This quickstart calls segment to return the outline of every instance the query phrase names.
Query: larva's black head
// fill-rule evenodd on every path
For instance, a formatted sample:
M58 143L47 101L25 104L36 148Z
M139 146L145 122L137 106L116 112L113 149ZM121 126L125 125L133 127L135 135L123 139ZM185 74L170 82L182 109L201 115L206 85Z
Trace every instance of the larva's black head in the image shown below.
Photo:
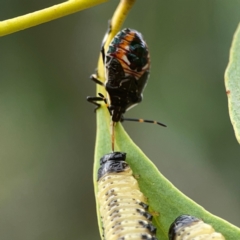
M190 225L195 222L199 222L200 220L197 218L193 216L187 215L182 215L178 217L177 217L173 223L171 225L169 229L169 240L173 240L175 239L175 235L180 231L178 230L182 228L183 227L187 227L185 226Z
M98 171L98 180L103 176L108 173L119 172L123 172L128 165L125 161L126 157L126 153L120 152L115 152L104 155L100 160L100 167Z

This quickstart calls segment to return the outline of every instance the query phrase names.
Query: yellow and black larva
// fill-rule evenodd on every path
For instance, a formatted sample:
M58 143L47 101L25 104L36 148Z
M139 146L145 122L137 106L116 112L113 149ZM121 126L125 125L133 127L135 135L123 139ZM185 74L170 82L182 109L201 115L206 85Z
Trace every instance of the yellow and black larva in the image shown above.
M155 236L156 228L151 224L152 215L147 212L148 206L146 203L146 198L140 190L137 181L133 176L132 171L129 166L125 161L127 153L117 152L104 155L100 160L100 167L98 171L98 200L99 204L104 236L104 240L158 240Z
M169 240L225 240L224 236L220 233L216 232L214 228L212 226L193 216L187 215L182 215L175 219L175 220L171 225L169 231Z

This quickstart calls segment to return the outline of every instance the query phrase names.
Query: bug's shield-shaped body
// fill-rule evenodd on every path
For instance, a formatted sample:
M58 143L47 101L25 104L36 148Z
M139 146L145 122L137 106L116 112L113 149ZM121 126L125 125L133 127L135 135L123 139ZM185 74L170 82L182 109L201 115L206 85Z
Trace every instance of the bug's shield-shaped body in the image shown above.
M148 205L146 203L146 199L139 189L138 183L132 175L131 169L125 161L126 153L114 152L104 156L101 160L100 164L101 164L98 174L98 198L102 223L104 232L104 240L138 240L142 239L149 240L158 240L154 237L156 229L151 223L152 215L147 212Z
M107 52L105 56L105 60L106 78L105 86L110 100L110 110L112 113L112 120L116 122L120 121L123 113L135 105L142 101L142 93L146 85L149 74L150 62L149 52L146 43L143 39L141 34L135 30L133 30L128 28L121 31L115 36L110 44Z
M214 228L210 225L203 222L202 220L190 215L181 215L174 221L170 227L169 232L169 240L225 240L224 236L221 233L215 232Z

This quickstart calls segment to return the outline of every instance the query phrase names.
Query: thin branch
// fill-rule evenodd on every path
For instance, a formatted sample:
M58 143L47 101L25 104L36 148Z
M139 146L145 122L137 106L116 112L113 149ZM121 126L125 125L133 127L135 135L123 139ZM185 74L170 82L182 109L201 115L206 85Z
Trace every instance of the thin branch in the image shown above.
M69 1L41 10L21 16L7 20L3 21L0 21L0 36L2 36L6 35L38 25L67 15L83 10L108 1L109 0L69 0Z
M108 36L104 45L105 49L107 49L110 43L113 38L120 30L122 26L122 25L126 18L129 12L134 4L136 0L120 0L120 2L112 17L111 22L111 31ZM98 63L98 71L99 77L100 79L104 79L105 75L104 67L103 66L102 59L101 55L100 55Z

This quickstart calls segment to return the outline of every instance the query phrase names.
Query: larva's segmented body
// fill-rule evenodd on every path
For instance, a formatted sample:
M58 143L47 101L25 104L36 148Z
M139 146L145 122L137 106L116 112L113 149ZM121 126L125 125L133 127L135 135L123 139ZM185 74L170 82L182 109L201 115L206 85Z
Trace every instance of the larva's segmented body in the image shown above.
M187 215L181 215L174 221L170 227L169 232L169 240L225 240L224 236L220 233L216 232L214 228L212 226L193 216Z
M125 161L126 153L114 152L104 156L101 160L101 166L98 172L98 199L100 207L100 211L104 233L104 240L139 240L143 239L148 240L157 240L155 237L156 228L151 224L152 215L147 212L148 205L146 203L146 199L139 189L138 183L132 175L132 171Z

